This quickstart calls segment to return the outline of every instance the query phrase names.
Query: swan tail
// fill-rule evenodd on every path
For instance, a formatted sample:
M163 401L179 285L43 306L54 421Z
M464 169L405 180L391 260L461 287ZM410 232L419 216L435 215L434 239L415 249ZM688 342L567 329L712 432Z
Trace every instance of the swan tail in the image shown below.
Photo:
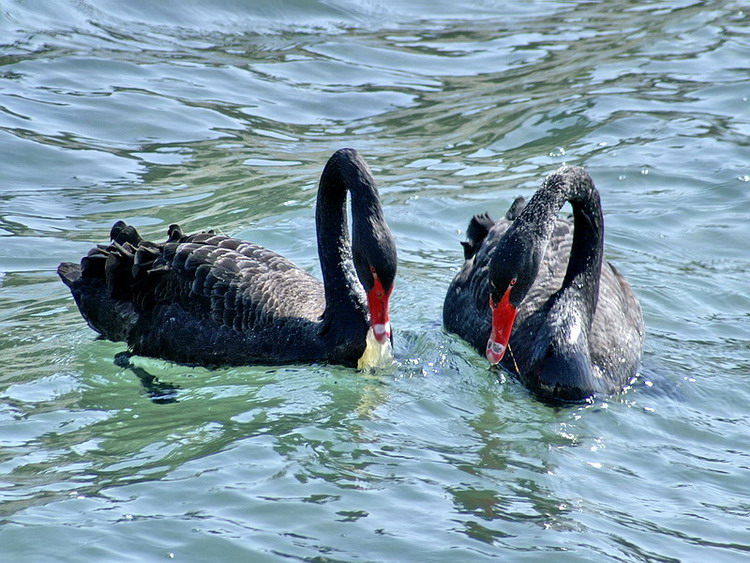
M476 254L493 226L496 222L486 213L476 215L471 219L467 228L467 240L461 243L464 250L464 257L467 261ZM522 196L518 196L514 201L504 217L507 221L513 221L521 214L526 205L526 201Z
M83 275L81 265L67 262L59 265L57 272L61 279L69 288L81 315L90 327L106 339L116 341L126 341L129 333L137 318L137 314L131 302L113 298L103 277L87 277Z
M466 234L468 240L461 243L464 250L464 258L467 260L473 257L479 249L493 225L495 223L487 213L473 216L469 223Z
M134 293L133 289L139 279L143 277L159 253L157 245L143 240L134 227L126 225L123 221L118 221L112 228L110 235L112 243L108 245L97 245L77 264L66 262L59 265L57 272L62 281L69 289L82 316L92 329L107 339L115 341L126 341L139 316L133 299Z

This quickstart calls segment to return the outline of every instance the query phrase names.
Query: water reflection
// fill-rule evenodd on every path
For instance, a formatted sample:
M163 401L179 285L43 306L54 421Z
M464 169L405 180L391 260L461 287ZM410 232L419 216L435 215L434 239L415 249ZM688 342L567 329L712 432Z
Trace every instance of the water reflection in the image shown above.
M116 356L114 362L117 366L130 371L139 379L147 396L156 404L165 404L177 402L177 397L180 387L171 383L160 381L159 378L153 375L144 369L135 365L130 362L131 354L123 352Z
M8 2L1 18L4 90L0 97L0 145L3 149L0 295L0 465L4 553L21 560L52 546L54 560L179 557L224 554L377 560L561 556L600 559L740 559L747 551L746 487L748 330L747 313L747 130L745 11L735 2L502 3L419 2L357 5L295 1L283 2L140 3ZM320 163L340 146L355 146L368 158L380 185L402 260L392 309L399 365L394 374L369 378L324 367L201 371L132 359L147 384L162 384L172 402L156 405L133 372L111 363L122 347L94 340L52 271L59 262L81 255L121 217L160 237L174 221L191 231L215 228L259 242L315 270L312 206ZM609 251L632 281L644 305L648 330L644 383L605 403L555 410L536 402L511 378L498 382L469 348L440 332L440 302L462 252L458 243L473 212L503 212L516 195L527 195L563 160L595 169L606 211Z

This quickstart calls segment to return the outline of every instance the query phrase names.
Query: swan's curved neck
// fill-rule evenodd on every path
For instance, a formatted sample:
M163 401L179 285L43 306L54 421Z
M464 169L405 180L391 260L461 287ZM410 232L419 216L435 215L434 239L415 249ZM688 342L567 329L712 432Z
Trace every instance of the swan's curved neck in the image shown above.
M603 253L603 219L599 194L590 177L583 169L575 167L566 167L548 176L542 187L531 199L521 215L516 221L522 221L524 227L546 247L553 233L558 212L566 201L572 204L574 220L574 236L569 260L560 293L574 294L579 307L585 307L589 321L596 308L599 291L599 282Z
M347 192L352 196L352 218L355 230L361 222L375 224L383 220L382 211L374 182L365 164L356 154L338 157L338 152L326 165L320 180L316 210L316 220L318 251L324 284L326 307L324 317L354 314L365 317L367 313L365 294L355 270L352 259L352 248L346 212Z

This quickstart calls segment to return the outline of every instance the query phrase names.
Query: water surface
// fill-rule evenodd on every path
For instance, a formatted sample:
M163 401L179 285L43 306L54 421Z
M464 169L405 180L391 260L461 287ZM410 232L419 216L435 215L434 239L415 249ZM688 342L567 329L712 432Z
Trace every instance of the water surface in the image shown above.
M33 3L7 1L0 10L0 365L0 552L7 561L276 561L480 561L484 560L739 561L748 558L750 517L750 345L748 278L750 158L749 17L746 5L733 1L487 2L199 1L57 1ZM328 156L343 145L358 148L373 168L401 257L392 308L398 366L370 375L331 366L253 367L208 371L137 357L135 371L112 362L122 345L95 340L54 271L60 261L78 259L121 218L159 239L174 221L189 231L213 228L266 245L318 273L313 213L317 179ZM605 212L607 257L625 273L641 300L648 330L642 374L628 392L587 405L556 409L539 403L511 378L497 378L468 346L440 330L443 292L461 263L460 241L472 213L503 214L516 195L531 195L546 174L564 162L586 166L599 187Z

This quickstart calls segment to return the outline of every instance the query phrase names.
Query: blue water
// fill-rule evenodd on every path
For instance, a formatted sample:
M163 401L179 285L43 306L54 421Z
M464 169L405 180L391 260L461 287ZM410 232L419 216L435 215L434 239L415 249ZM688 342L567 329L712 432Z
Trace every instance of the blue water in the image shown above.
M750 234L750 8L742 1L509 2L288 0L232 1L9 0L0 6L0 437L0 558L4 561L517 561L745 561L750 554L750 315L748 238ZM318 274L313 213L317 180L327 156L344 145L359 149L376 175L401 258L392 309L398 367L375 375L329 366L252 367L211 371L136 357L136 369L121 369L112 360L125 346L96 340L53 271L60 261L77 260L121 218L159 240L174 221L189 231L212 228L266 245ZM473 350L440 328L442 298L463 257L459 243L471 214L486 211L500 217L516 195L531 195L545 174L565 162L586 166L599 187L605 212L607 257L627 276L642 303L648 331L642 373L625 394L559 410L540 403L510 377L497 378ZM151 400L166 391L174 402Z

